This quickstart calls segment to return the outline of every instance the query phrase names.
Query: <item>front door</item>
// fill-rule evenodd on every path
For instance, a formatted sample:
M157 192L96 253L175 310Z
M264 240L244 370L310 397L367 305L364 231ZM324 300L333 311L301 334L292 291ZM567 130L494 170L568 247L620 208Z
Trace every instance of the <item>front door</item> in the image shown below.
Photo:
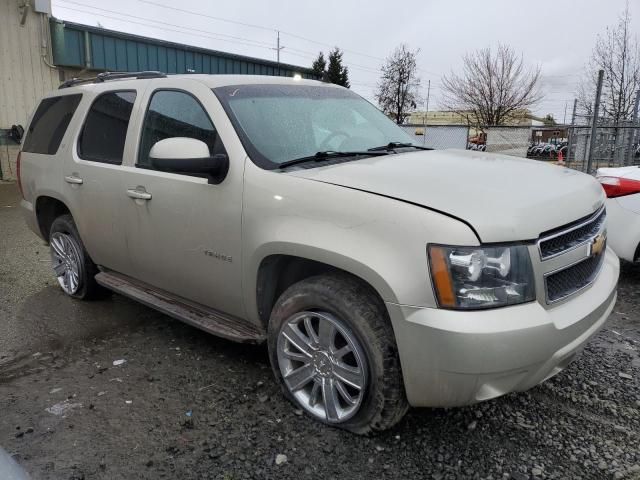
M243 317L241 282L241 232L243 156L225 150L224 140L208 112L225 115L212 91L198 82L190 82L189 91L178 88L185 83L177 81L174 89L165 79L160 86L152 83L145 96L146 110L138 137L138 150L135 164L129 169L123 192L127 239L131 254L134 277L151 285L228 314ZM206 142L211 155L228 152L230 165L227 177L218 185L209 184L207 179L199 176L158 171L150 164L149 153L155 142L172 137L190 137Z

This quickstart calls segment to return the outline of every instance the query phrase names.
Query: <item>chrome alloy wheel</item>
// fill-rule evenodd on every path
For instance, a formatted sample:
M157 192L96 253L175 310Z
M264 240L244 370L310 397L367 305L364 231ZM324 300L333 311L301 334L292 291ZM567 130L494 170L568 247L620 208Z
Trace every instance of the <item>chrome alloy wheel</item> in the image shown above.
M83 266L81 252L74 239L69 235L64 233L56 232L51 235L50 241L52 265L53 269L58 281L64 292L70 295L76 294L80 288L81 279L83 275Z
M364 353L355 335L344 328L334 316L325 312L304 311L291 316L283 325L278 336L277 345L277 356L280 370L287 388L305 410L321 420L330 423L341 423L354 416L362 405L366 391L368 370Z

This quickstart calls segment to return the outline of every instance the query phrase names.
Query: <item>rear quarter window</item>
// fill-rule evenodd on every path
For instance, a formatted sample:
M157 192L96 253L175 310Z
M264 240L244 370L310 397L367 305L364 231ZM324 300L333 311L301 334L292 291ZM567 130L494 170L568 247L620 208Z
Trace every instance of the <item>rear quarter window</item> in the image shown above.
M22 150L25 152L52 155L56 154L64 135L82 97L81 93L62 96L52 97L43 99L36 110L29 126Z

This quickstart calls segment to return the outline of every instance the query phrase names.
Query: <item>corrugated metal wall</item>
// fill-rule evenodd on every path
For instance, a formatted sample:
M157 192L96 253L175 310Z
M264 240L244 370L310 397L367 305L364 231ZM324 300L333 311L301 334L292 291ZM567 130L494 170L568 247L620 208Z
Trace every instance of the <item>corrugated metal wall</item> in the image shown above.
M39 99L46 93L58 87L59 83L58 72L45 64L41 58L42 48L41 28L45 29L45 38L48 43L48 21L41 22L42 15L29 10L24 26L20 25L21 14L18 8L19 0L0 0L0 128L10 128L12 124L20 124L25 125L28 117Z
M53 37L53 55L55 64L78 68L112 71L133 71L158 70L167 73L244 74L291 76L297 73L306 78L315 78L310 69L271 61L211 50L87 26L66 22L62 23L52 19L51 26Z

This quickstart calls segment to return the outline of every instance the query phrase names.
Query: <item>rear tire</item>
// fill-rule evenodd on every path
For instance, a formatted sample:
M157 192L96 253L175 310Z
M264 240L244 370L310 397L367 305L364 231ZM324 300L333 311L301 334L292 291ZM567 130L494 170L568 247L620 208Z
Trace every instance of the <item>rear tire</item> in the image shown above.
M110 295L110 291L97 284L94 277L99 271L89 256L83 244L74 222L73 217L69 214L65 214L56 218L51 225L49 240L54 273L63 291L69 296L80 299L95 299L104 298Z
M323 423L360 434L386 430L400 421L408 409L401 369L394 333L384 304L374 291L357 279L345 274L332 274L311 277L294 284L281 295L274 306L268 326L268 343L270 360L274 374L286 397L313 418ZM327 348L321 338L321 323L325 332L334 331L332 346ZM347 357L339 357L339 352L346 352ZM338 412L330 405L338 403ZM301 371L304 376L290 375ZM292 336L296 344L289 341ZM363 386L361 390L353 386ZM331 390L328 385L337 387Z

